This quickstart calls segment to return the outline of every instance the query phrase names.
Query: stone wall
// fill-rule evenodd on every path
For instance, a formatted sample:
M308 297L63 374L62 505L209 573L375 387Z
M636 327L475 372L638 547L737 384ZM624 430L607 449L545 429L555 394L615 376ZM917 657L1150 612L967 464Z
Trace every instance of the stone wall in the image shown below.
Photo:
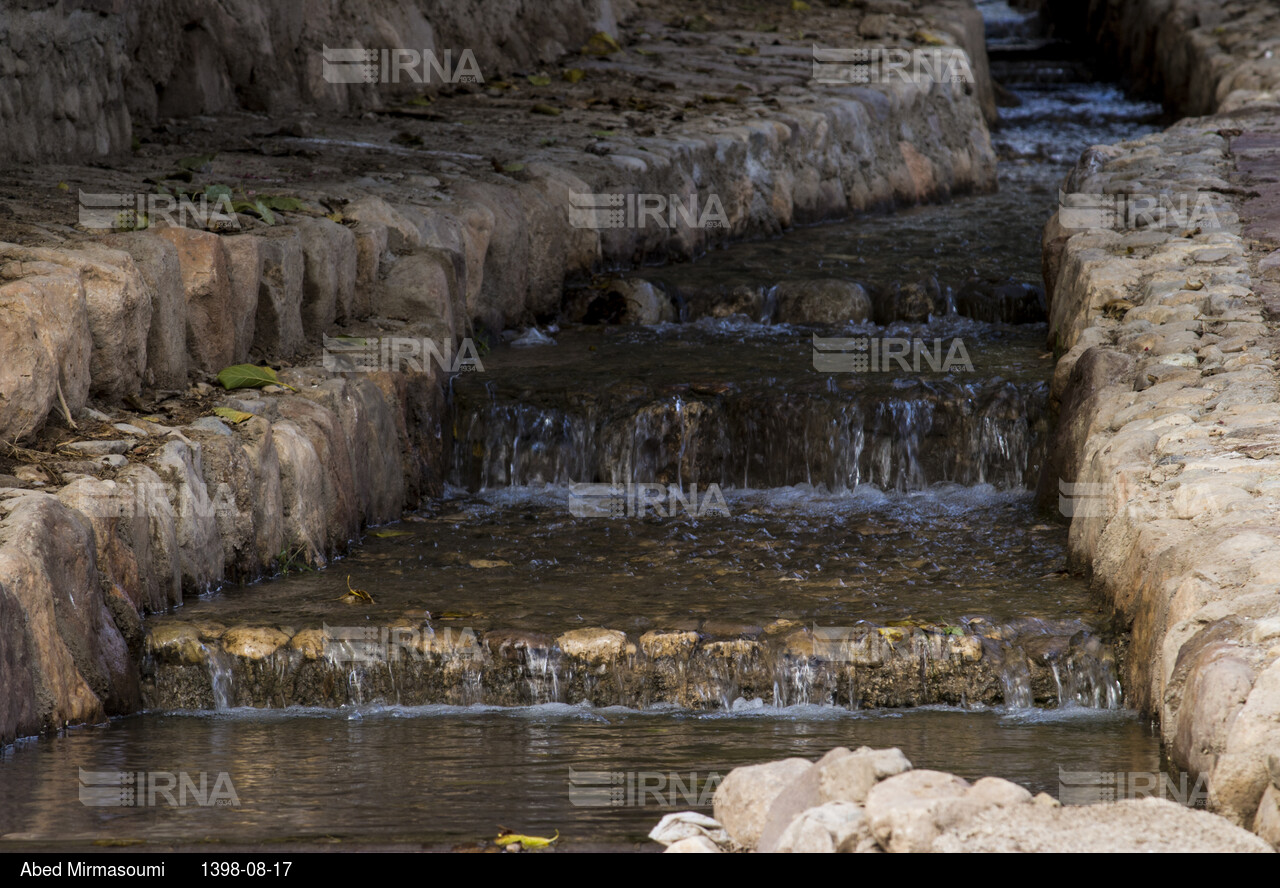
M1280 144L1272 86L1280 69L1265 50L1280 34L1280 13L1261 4L1175 2L1090 5L1090 31L1124 57L1148 61L1172 104L1194 111L1219 110L1136 141L1088 149L1064 185L1064 204L1044 230L1044 259L1052 344L1059 355L1052 391L1060 419L1039 492L1043 504L1071 517L1070 558L1088 572L1132 627L1127 688L1132 703L1158 717L1174 764L1208 778L1212 808L1280 844L1280 607L1280 498L1280 388L1276 382L1276 320L1280 315L1280 217L1275 186Z
M1274 38L1279 27L1280 11L1274 4L1249 0L1087 0L1024 0L1025 7L1041 8L1060 35L1094 43L1138 89L1162 97L1167 106L1181 114L1200 115L1239 106L1280 89L1280 61Z
M489 0L464 4L442 0L381 0L353 5L335 0L230 0L12 0L0 14L0 151L9 159L32 161L122 156L130 150L133 123L151 123L160 118L248 111L275 115L305 109L321 112L357 111L380 105L388 96L437 91L442 84L406 82L390 92L367 84L334 84L322 77L323 47L361 47L430 50L442 60L447 49L456 63L464 49L471 51L484 71L495 76L549 62L584 43L597 30L616 32L617 15L631 9L629 0Z

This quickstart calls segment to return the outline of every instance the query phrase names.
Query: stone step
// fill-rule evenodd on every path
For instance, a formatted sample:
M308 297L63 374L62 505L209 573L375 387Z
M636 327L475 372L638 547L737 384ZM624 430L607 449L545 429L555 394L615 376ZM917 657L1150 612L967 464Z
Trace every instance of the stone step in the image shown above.
M921 625L828 627L784 621L736 635L712 635L693 630L653 630L638 636L603 628L569 630L557 637L516 629L474 630L408 617L390 624L298 629L279 625L235 625L160 618L148 624L143 689L147 707L154 709L280 708L290 706L334 707L370 703L524 706L552 702L643 707L667 703L700 711L755 705L827 704L854 708L919 706L929 704L1030 706L1034 704L1117 708L1121 702L1114 648L1076 622L997 624L974 618L964 626Z

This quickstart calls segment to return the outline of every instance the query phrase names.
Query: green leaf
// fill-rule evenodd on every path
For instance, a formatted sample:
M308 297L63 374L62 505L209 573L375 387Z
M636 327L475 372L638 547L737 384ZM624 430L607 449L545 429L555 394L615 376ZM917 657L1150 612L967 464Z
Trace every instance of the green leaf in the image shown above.
M280 195L263 195L256 201L268 209L283 212L298 212L306 209L305 203L298 198Z
M229 202L232 198L232 189L228 186L219 184L207 185L204 192L209 201L220 202L225 199Z
M411 531L395 530L374 531L371 535L375 537L384 539L389 538L393 538L409 536L413 535Z
M230 422L238 424L246 421L254 416L254 414L225 407L217 407L212 410L215 415Z
M582 69L572 68L574 69L566 69L563 73L563 79L570 83L579 83L585 76L585 71Z
M616 130L601 129L599 130L592 130L591 134L596 137L601 138L607 138L616 135Z
M270 226L275 224L275 217L267 205L266 206L260 198L254 204L256 210L258 214L266 224Z
M269 385L281 385L292 390L297 391L279 380L274 370L269 367L261 367L249 364L241 364L227 367L217 375L217 380L227 390L243 388L259 388Z
M532 113L550 116L558 116L562 113L560 109L545 103L538 103L533 105L531 109Z
M502 170L505 172L519 172L525 169L525 164L521 162L511 162L503 165Z
M534 86L548 86L551 82L551 77L544 75L531 75L526 78L529 83Z

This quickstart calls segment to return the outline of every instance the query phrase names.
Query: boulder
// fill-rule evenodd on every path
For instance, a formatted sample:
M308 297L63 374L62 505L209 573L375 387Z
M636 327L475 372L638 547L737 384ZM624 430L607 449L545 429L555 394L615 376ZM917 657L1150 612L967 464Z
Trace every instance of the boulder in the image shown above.
M176 247L186 302L186 344L192 366L207 373L215 374L234 363L236 336L233 316L228 307L232 301L232 286L225 252L219 235L211 232L184 228L165 228L158 231L158 235L170 241Z
M788 826L778 841L776 851L780 853L833 853L839 851L847 852L856 850L863 841L871 839L871 834L865 813L861 806L846 802L832 802L805 811Z
M817 324L838 324L863 322L871 316L872 310L871 300L866 290L858 283L835 279L786 280L774 288L773 295L776 302L774 321L780 323Z
M714 817L723 826L736 845L753 850L757 845L771 805L784 790L814 767L810 762L798 757L764 764L735 768L726 776L717 789L714 801Z
M302 320L302 305L304 293L305 263L302 240L296 229L283 229L261 238L262 266L254 327L253 347L264 355L290 358L307 343Z
M0 671L8 671L15 682L5 686L4 702L0 704L0 741L11 742L15 736L27 736L42 730L59 730L70 724L101 722L107 715L132 712L141 704L137 663L110 607L99 576L92 526L83 516L48 494L31 493L0 502L0 610L12 617L1 624Z
M358 252L354 233L349 229L328 219L306 217L294 223L300 235L304 259L304 295L302 307L302 323L308 338L317 339L337 320L349 318L354 301L358 264Z
M233 364L247 361L251 347L254 343L257 312L266 254L264 238L248 234L221 238L226 257L230 298L226 307L229 314L233 331Z
M912 770L887 779L872 787L868 793L865 807L872 831L881 846L891 852L916 852L929 851L935 838L947 826L951 825L951 813L949 803L963 798L969 786L967 781L947 773L928 770Z
M123 250L131 255L151 294L151 319L146 341L146 384L161 388L182 390L186 386L189 360L186 344L187 306L178 251L174 242L151 231L140 231L101 237L101 243L116 250Z

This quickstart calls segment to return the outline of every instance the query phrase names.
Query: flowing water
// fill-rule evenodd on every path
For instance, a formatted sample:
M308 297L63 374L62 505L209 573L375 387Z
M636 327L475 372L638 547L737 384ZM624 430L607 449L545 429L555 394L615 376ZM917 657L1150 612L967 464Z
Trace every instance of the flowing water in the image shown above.
M1052 357L1045 349L1038 238L1062 176L1085 146L1132 137L1153 127L1158 108L1126 99L1115 85L1087 83L1087 66L1052 47L1027 42L1004 4L990 3L993 73L1019 97L993 134L1002 168L999 193L797 231L775 240L735 245L688 264L639 270L678 305L681 321L648 328L564 324L547 332L555 345L493 348L482 371L453 380L453 470L446 496L325 571L221 590L168 617L203 627L205 662L177 667L149 663L148 688L158 711L8 748L0 765L0 832L7 842L37 846L100 839L460 843L490 838L500 825L581 844L638 842L664 812L706 806L717 779L733 766L793 755L818 756L834 745L900 746L917 766L1008 777L1035 791L1057 792L1060 771L1159 771L1162 756L1152 727L1122 708L1117 665L1125 643L1083 581L1064 572L1066 527L1036 514L1029 498L1043 458ZM450 635L484 639L493 661L435 659L432 666L281 655L250 671L212 644L224 627L239 623L286 628L406 627L421 650ZM84 806L82 772L157 771L229 776L238 805ZM831 326L781 322L779 285L830 279L858 283L872 308L868 321ZM941 350L857 372L825 369L824 349L864 350L869 339L938 342ZM562 655L555 636L598 626L625 632L630 652L606 667L585 668ZM654 632L695 633L700 656L665 657L643 639ZM376 604L352 606L347 585L373 591ZM942 361L958 341L964 361ZM159 711L180 704L208 711Z

